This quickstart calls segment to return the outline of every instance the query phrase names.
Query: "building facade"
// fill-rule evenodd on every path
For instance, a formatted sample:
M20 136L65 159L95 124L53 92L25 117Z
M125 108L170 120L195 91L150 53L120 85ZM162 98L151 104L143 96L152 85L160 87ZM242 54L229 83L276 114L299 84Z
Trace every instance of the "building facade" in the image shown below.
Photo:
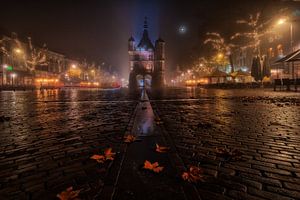
M165 79L164 75L165 71L165 42L161 38L157 39L154 46L148 35L148 29L147 20L145 17L144 25L144 29L142 37L138 44L135 43L135 39L132 37L129 38L128 43L129 65L130 72L129 75L129 88L137 88L140 86L144 86L148 85L152 87L163 87L165 83Z
M300 37L298 25L300 18L298 17L289 16L290 20L283 24L276 24L272 27L273 31L272 34L267 34L261 37L259 46L255 50L254 48L240 49L236 49L233 53L233 61L235 70L242 69L246 70L251 71L252 63L254 57L259 55L261 59L261 63L263 63L263 59L266 59L271 71L271 78L292 78L296 75L300 75L299 67L295 67L295 65L299 65L299 63L275 63L280 59L289 54L299 49L300 49ZM292 70L297 68L297 71Z
M96 69L90 69L90 67L87 63L83 64L76 60L68 58L63 54L50 50L44 45L41 47L33 45L30 37L22 40L17 37L17 34L13 33L10 35L12 36L2 35L0 39L0 85L4 87L30 86L40 87L43 86L57 86L69 81L70 80L75 80L78 82L85 80L84 77L85 68L89 68L89 71L92 72L93 77L95 77Z

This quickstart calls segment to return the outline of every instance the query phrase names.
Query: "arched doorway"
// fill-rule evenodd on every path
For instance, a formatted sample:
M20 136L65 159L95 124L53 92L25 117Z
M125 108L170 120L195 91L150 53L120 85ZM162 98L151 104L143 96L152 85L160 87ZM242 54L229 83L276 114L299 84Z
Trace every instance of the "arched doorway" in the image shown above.
M151 88L152 80L152 76L149 74L144 75L144 76L139 74L139 75L136 76L137 85L139 88L143 88L143 87L147 88Z

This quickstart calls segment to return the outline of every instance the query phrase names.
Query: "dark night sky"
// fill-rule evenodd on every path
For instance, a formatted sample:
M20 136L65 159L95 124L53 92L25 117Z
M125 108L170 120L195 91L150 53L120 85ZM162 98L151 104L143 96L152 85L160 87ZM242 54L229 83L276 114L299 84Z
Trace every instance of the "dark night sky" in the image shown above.
M257 11L264 11L266 16L287 4L277 0L201 0L196 1L186 0L179 1L163 0L90 0L50 0L46 1L6 0L2 0L0 16L1 20L0 24L0 28L8 32L17 32L20 37L24 37L31 36L34 43L39 44L47 43L49 49L64 53L70 57L75 58L85 58L89 61L103 62L110 63L114 68L125 75L128 70L127 43L128 38L133 35L137 41L142 32L143 22L144 15L148 17L150 36L153 42L159 35L167 42L167 65L168 69L175 68L176 64L183 64L189 61L191 54L201 49L201 42L204 34L208 31L219 31L226 35L230 35L234 26L234 20ZM179 34L178 29L180 25L184 25L188 28L186 34Z

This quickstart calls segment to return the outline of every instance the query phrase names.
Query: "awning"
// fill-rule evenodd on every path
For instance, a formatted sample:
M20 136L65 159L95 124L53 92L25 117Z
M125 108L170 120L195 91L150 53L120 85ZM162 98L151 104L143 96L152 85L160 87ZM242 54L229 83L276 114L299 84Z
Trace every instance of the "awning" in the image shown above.
M238 76L251 76L251 74L247 72L241 71L243 70L240 70L236 71L232 73L231 72L231 76L235 77Z
M290 62L299 61L300 59L300 49L299 49L296 51L291 53L276 61L275 60L275 64L285 62Z

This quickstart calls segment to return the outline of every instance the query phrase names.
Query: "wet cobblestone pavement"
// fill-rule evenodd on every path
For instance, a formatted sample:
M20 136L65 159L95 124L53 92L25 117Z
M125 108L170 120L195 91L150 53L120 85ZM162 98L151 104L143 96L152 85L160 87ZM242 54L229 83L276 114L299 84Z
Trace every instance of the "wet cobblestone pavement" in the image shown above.
M185 166L195 165L204 169L205 182L197 183L196 187L202 199L300 199L300 93L286 92L274 92L270 90L257 89L253 90L223 90L181 89L168 89L158 95L149 91L150 102L155 113L161 118L162 122L159 126L168 136L166 145L175 146L176 155L180 156ZM35 91L31 92L0 92L0 116L6 116L0 122L0 199L57 199L55 195L71 186L75 189L80 189L80 199L93 199L102 189L109 179L110 168L117 168L122 156L123 134L128 133L140 95L129 95L126 90L101 91L95 90L50 90L46 92ZM89 157L94 154L98 154L108 147L112 147L118 154L115 162L108 162L100 165ZM225 147L239 150L242 154L241 160L225 159L217 155L216 149ZM174 174L174 179L181 184L180 174ZM135 145L140 147L142 142Z
M71 186L75 189L81 189L81 197L87 199L95 195L103 185L103 180L110 164L100 165L89 157L108 147L112 147L114 151L118 152L125 131L137 103L134 99L130 98L125 91L87 91L73 90L44 92L37 91L31 92L3 92L0 96L0 116L9 117L8 121L0 122L0 199L56 199L56 194Z
M165 91L164 96L158 98L152 94L152 105L162 119L166 130L172 138L178 152L186 165L195 165L204 168L205 182L196 184L202 199L300 199L300 106L300 93L275 92L260 90L212 90L208 91L188 89L178 91ZM241 160L225 160L217 155L216 148L238 149L243 154Z

